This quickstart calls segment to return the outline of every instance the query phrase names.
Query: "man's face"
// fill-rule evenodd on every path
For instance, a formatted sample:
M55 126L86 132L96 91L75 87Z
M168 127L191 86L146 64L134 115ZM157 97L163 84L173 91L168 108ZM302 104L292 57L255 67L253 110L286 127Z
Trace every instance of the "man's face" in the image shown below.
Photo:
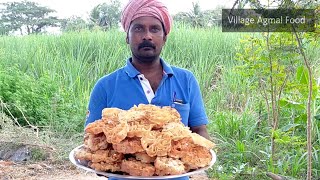
M140 17L132 21L127 36L127 42L130 46L133 56L139 60L143 62L152 62L158 58L164 45L166 40L166 36L161 22L157 18L151 17Z

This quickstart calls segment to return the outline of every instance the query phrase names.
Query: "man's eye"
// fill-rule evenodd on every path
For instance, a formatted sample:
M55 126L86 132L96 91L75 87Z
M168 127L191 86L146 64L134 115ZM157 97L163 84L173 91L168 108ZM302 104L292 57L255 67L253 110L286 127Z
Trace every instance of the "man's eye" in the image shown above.
M134 30L137 31L142 31L142 28L140 27L135 27Z
M151 29L153 33L154 32L159 32L161 30L159 28L155 27Z

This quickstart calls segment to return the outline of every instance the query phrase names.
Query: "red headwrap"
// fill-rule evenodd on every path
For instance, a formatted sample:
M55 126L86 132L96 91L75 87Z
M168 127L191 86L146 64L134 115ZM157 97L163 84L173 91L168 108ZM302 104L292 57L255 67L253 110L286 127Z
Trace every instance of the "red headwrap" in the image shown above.
M128 32L131 22L137 18L145 16L154 17L158 19L163 23L165 30L166 34L169 34L172 24L172 18L169 13L166 6L161 2L157 0L130 0L128 4L127 4L122 12L121 23L125 31Z

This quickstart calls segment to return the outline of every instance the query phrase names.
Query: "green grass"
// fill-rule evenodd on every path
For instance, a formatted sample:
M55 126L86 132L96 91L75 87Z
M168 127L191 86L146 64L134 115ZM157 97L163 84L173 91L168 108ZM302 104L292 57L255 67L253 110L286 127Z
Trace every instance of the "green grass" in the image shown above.
M211 135L217 145L216 149L218 157L217 163L208 172L210 176L220 179L267 179L265 172L270 171L299 179L305 178L306 166L305 145L298 145L305 142L305 132L296 130L292 132L284 132L281 137L284 142L278 146L275 164L270 161L270 127L267 122L266 109L261 105L263 101L258 93L251 88L254 78L246 78L239 74L236 67L240 62L235 60L239 40L244 35L237 33L222 33L219 28L207 29L196 29L179 26L172 31L162 52L162 57L172 65L190 69L195 75L201 88L206 108L210 121L208 128ZM8 107L19 107L26 112L32 110L32 118L42 117L41 121L33 121L34 125L43 126L43 142L56 145L61 152L62 158L66 158L68 153L75 144L81 144L86 108L91 90L95 82L101 77L124 65L126 60L131 55L125 40L125 33L114 30L105 32L99 31L72 32L59 35L36 35L20 37L0 37L0 79L0 91L5 92L6 97L12 97ZM320 177L319 146L319 139L314 139L313 170L314 177ZM314 59L313 64L315 68L319 63L320 56L315 51L319 52L319 47L315 49L307 48L308 55ZM283 124L290 123L290 111L285 114ZM319 123L315 122L314 128L316 133L315 138L319 138ZM36 153L37 158L41 158L41 153ZM320 71L315 69L316 74Z

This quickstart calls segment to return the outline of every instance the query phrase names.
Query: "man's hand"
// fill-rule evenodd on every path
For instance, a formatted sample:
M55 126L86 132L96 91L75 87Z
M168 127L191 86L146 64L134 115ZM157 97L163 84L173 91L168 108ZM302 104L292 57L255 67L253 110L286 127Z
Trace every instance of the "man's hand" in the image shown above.
M192 132L196 133L204 137L209 140L210 140L209 134L208 134L207 130L206 125L200 125L202 126L198 126L192 127L190 128Z

